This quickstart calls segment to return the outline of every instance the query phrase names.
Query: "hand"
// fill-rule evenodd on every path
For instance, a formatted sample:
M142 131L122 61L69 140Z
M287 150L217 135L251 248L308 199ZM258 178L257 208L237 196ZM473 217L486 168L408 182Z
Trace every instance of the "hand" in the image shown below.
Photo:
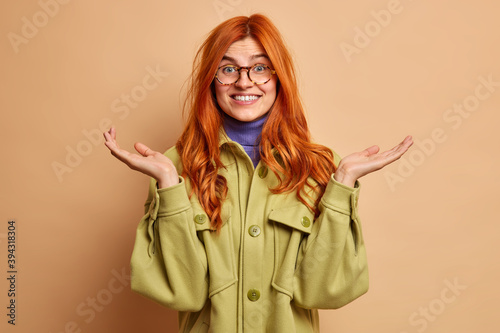
M112 127L108 132L104 132L105 142L106 147L111 151L111 154L131 168L154 178L157 180L159 189L160 188L168 187L179 183L177 171L172 161L163 154L152 150L142 143L135 143L134 147L140 155L129 152L119 147L116 141L116 130Z
M397 160L404 154L413 143L411 136L407 136L402 142L391 149L382 153L379 153L379 147L375 145L368 148L361 152L354 153L347 156L342 159L334 175L334 179L348 186L353 187L357 179L369 173L376 171Z

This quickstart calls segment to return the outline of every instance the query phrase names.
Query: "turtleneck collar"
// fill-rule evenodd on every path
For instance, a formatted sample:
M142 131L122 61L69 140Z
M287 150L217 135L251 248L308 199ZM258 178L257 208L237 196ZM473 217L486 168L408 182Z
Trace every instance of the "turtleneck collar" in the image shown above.
M233 118L222 112L224 129L229 138L241 145L252 160L255 168L260 160L260 155L258 147L260 142L261 134L263 126L267 119L269 113L258 119L248 122L243 122Z

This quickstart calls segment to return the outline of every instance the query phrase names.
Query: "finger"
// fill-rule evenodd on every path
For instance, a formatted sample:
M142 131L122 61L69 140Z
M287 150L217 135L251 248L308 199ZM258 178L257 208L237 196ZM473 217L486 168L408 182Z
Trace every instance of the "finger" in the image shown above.
M110 137L114 139L115 141L116 139L116 129L113 127L111 127L109 131Z
M104 144L110 149L116 146L116 142L111 138L109 133L107 132L105 132L104 135L105 140Z
M109 147L112 155L114 156L121 161L129 166L131 165L133 154L123 149L121 149L117 147L111 143Z
M408 135L398 146L405 147L410 147L413 143L413 141L412 136Z
M110 150L119 149L120 149L119 145L118 144L115 139L116 138L113 138L109 132L105 132L104 134L105 140L105 144Z
M156 152L147 146L139 142L134 144L134 149L135 147L136 151L140 153L141 155L146 157L154 154Z
M372 146L364 150L363 152L368 156L378 153L380 149L377 145L373 145L375 146Z
M382 156L389 156L394 154L398 154L401 150L402 147L405 147L401 144L403 143L401 143L386 151L380 154Z
M132 154L125 150L120 148L117 142L112 137L111 138L109 133L105 133L106 140L104 144L105 144L108 149L110 150L111 154L123 162L127 164L129 164L133 154Z
M108 143L114 143L114 140L113 139L108 132L105 132L104 135L105 140L105 144Z
M413 143L412 137L411 136L407 136L399 145L394 148L396 148L395 150L397 153L402 155L402 154L406 152Z
M108 131L103 133L104 137L105 137L106 141L116 140L116 132L114 128L112 126Z
M407 136L404 140L397 145L395 146L391 149L382 153L381 154L381 155L386 156L390 155L394 153L398 153L397 154L406 152L406 151L413 143L412 138L411 136Z
M387 158L391 160L391 162L395 160L400 158L407 150L404 145L399 145L379 155L382 157Z
M412 136L408 135L410 136L407 136L403 142L404 142L407 147L408 145L408 149L413 143L413 139Z
M390 150L385 152L379 155L385 159L384 164L385 165L389 164L399 159L409 148L413 143L411 136L407 136L402 142Z

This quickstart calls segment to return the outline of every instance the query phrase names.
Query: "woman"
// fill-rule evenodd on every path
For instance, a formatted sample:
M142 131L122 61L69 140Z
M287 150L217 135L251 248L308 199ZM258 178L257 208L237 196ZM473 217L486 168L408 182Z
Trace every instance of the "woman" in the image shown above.
M328 148L311 142L290 56L277 29L264 15L232 18L222 23L211 32L197 54L186 106L189 111L187 124L175 147L162 154L140 143L134 144L139 156L119 148L114 127L105 133L106 145L114 156L132 168L152 177L144 216L139 225L131 263L132 289L168 307L179 310L180 332L319 332L318 308L339 308L368 291L368 278L365 249L357 212L358 178L397 160L412 144L411 136L384 154L375 146L341 159Z

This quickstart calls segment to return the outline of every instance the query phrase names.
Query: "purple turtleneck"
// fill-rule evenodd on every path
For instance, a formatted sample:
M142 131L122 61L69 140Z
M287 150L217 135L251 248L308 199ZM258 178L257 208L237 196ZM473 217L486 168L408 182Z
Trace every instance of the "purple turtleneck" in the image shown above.
M259 145L263 126L269 114L267 114L260 118L249 122L243 122L233 118L222 112L223 116L223 125L226 133L230 139L240 144L251 159L253 163L254 167L256 167L260 160Z

